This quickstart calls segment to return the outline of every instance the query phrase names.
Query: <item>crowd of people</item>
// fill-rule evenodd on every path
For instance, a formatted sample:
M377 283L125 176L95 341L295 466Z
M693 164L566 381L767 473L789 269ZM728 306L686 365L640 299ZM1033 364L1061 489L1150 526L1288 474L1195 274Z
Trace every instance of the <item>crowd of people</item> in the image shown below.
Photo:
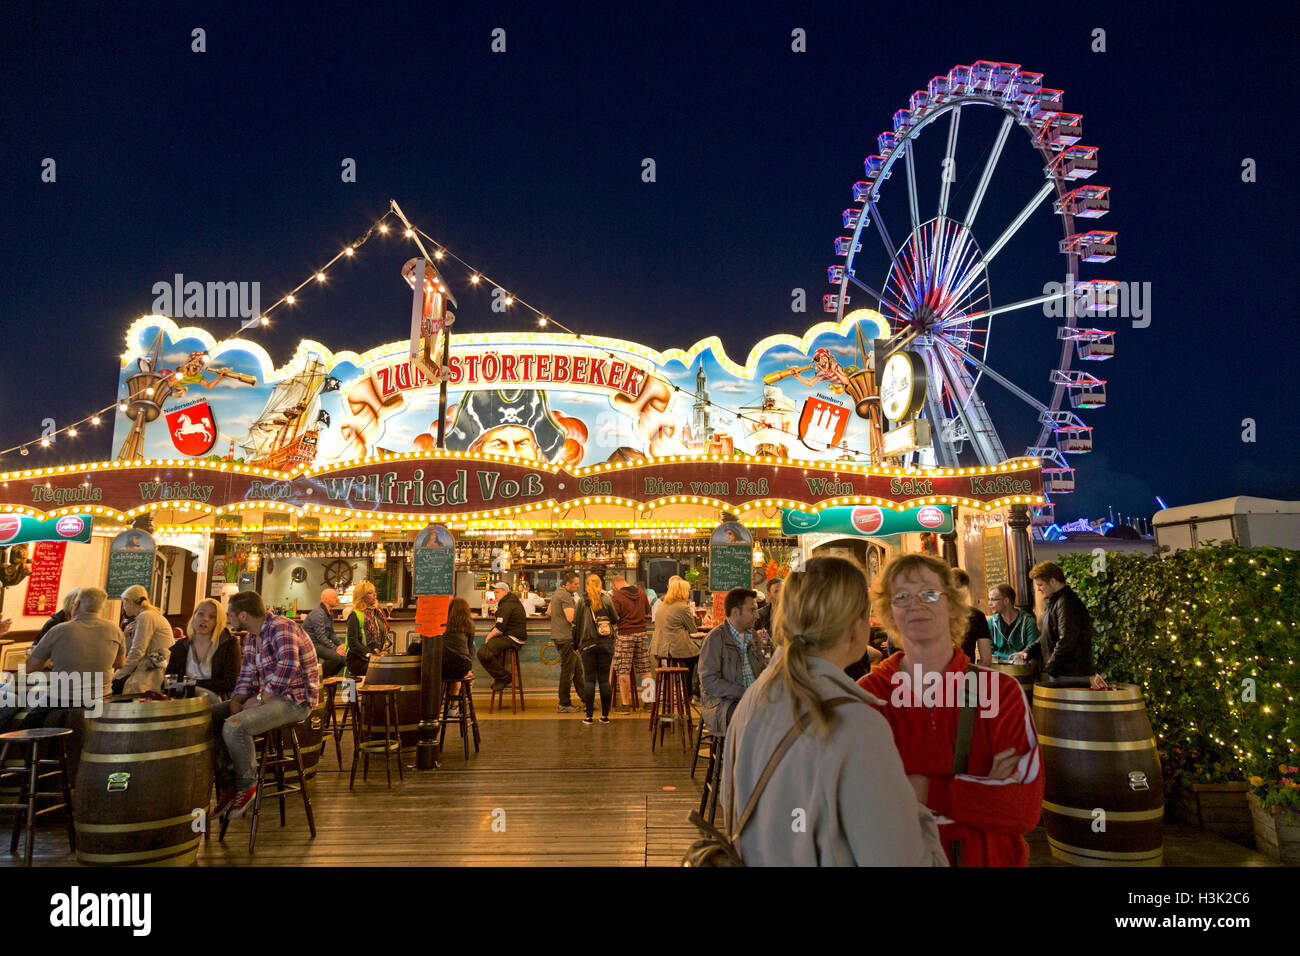
M685 667L705 729L723 746L720 797L725 826L734 826L741 807L750 824L735 842L748 865L1026 865L1026 833L1038 823L1043 793L1042 759L1028 702L1014 677L975 664L1038 662L1046 679L1088 678L1092 671L1092 621L1057 565L1044 561L1029 573L1043 606L1041 626L1004 583L988 590L989 616L972 606L967 574L930 555L910 554L892 560L869 589L863 570L843 557L813 558L786 579L773 581L761 607L755 589L735 588L722 601L724 619L702 636L685 579L673 576L661 597L616 575L606 591L600 576L566 572L548 604L550 638L559 656L558 711L607 724L614 706L626 713L659 661ZM89 586L69 593L30 649L26 670L94 676L100 694L159 695L167 678L185 678L213 704L218 815L242 816L257 797L254 735L303 720L318 702L322 678L341 672L363 677L372 656L385 654L388 625L369 581L357 586L342 641L334 632L339 593L328 588L302 624L270 612L254 590L198 602L183 633L172 627L141 586L122 593L123 629L103 617L106 592ZM527 641L527 611L507 583L497 581L494 622L476 649L474 616L465 598L452 599L443 637L442 674L453 681L469 677L475 656L500 690L512 682L510 655ZM26 711L25 727L57 725L85 707L54 700ZM21 707L0 707L0 731L7 730ZM967 689L957 694L922 694L931 686Z

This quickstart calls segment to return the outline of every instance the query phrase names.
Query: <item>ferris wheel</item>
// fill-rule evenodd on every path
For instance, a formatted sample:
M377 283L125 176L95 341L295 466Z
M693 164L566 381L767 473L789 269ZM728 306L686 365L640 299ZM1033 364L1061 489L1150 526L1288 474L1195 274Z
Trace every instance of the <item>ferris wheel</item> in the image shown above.
M1092 429L1077 412L1106 404L1105 381L1085 369L1114 355L1114 332L1090 327L1100 317L1112 313L1119 300L1119 282L1097 279L1079 281L1081 263L1106 263L1116 255L1116 233L1076 227L1076 219L1095 220L1109 212L1109 187L1081 183L1098 171L1097 147L1080 145L1082 115L1063 112L1063 90L1043 88L1041 74L1024 71L1016 64L980 60L971 66L959 65L912 94L908 106L894 113L892 129L878 135L878 153L865 158L865 179L852 184L853 205L842 212L845 234L834 239L835 255L844 261L828 268L828 280L840 290L823 298L824 309L843 319L851 300L864 294L892 326L891 348L905 348L923 360L926 383L921 417L928 418L932 445L907 453L925 466L995 465L1010 457L981 392L996 386L1028 405L1040 429L1023 454L1042 459L1044 487L1049 496L1074 491L1075 473L1067 457L1092 451ZM1000 304L991 297L988 267L1049 198L1063 228L1057 251L1065 257L1064 281L1045 283L1042 294ZM1055 331L1061 349L1046 381L1017 382L988 361L993 317L1006 316L1005 330L1022 338L1038 335L1045 303L1063 318ZM1024 129L1043 162L1041 183L1029 182L1021 190L1027 202L1007 224L978 218L1014 125ZM963 112L977 107L1001 112L1001 124L985 152L978 180L961 182L966 209L956 209L955 159ZM923 131L946 116L946 144L932 135L931 145L942 148L936 213L924 219L918 201L917 145ZM900 168L907 200L906 235L900 202L890 208L890 230L881 215L882 186ZM1054 512L1051 503L1036 510L1035 524L1049 524ZM874 271L877 243L888 261L882 276ZM1038 324L1032 315L1011 316L1022 310L1038 310ZM864 236L874 226L878 239Z

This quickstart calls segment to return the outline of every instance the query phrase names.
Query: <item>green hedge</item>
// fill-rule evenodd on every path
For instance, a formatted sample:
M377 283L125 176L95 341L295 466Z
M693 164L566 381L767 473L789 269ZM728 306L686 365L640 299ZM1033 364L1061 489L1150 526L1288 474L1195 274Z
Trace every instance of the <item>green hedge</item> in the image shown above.
M1092 613L1095 631L1094 654L1097 670L1111 680L1131 682L1142 687L1163 762L1166 786L1242 780L1255 773L1272 780L1278 765L1300 750L1300 712L1291 699L1300 687L1300 552L1270 547L1248 549L1227 545L1179 552L1163 558L1131 553L1105 553L1104 562L1094 555L1072 555L1060 561L1068 581Z

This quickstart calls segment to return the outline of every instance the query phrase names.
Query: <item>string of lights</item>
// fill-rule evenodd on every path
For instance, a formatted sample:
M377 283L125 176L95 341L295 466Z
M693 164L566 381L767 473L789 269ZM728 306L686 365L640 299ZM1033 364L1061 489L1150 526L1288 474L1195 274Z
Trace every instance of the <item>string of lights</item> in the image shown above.
M391 230L386 221L395 214L391 209L381 216L358 238L347 245L322 266L259 314L243 321L236 336L249 330L269 326L271 313L281 306L298 304L298 293L312 283L323 284L331 267L340 260L353 257L358 249L368 241L374 233L386 234ZM106 406L64 427L44 432L40 437L0 451L0 459L15 452L26 458L32 446L49 449L60 435L76 438L81 427L87 425L94 427L100 425L104 415L116 408L124 412L131 402L152 396L154 389L150 387L128 395L125 399ZM215 344L211 350L215 353L232 340L231 336ZM404 231L407 238L413 238L412 230L408 229ZM180 372L173 372L173 378L180 378Z
M504 304L508 306L519 304L534 314L539 328L552 327L571 335L579 342L587 341L583 334L572 329L552 316L543 312L453 253L441 242L418 227L414 227L416 233L435 247L434 259L441 261L447 259L453 260L467 270L472 285L484 283L505 293ZM734 409L706 398L704 404L723 413L734 416L736 420L750 422L761 426L768 430L785 435L797 441L802 440L797 432L778 427L773 422L744 413L742 409ZM855 462L863 459L870 460L870 453L862 449L850 447L845 443L840 446L841 450L853 455ZM694 398L694 394L672 382L664 380L664 384L677 393ZM620 358L617 354L594 343L589 343L615 361Z
M405 238L418 242L417 236L427 240L434 248L433 257L437 262L454 261L466 271L470 286L487 286L501 291L505 307L521 306L533 314L539 328L552 327L570 335L578 342L585 342L614 360L620 358L615 352L596 343L514 293L487 274L451 251L444 243L400 217L404 224L402 231ZM386 235L395 229L386 220L400 214L391 207L357 239L345 246L326 263L256 316L243 321L236 335L270 324L270 315L278 308L297 304L299 292L313 283L324 283L330 270L339 260L353 257L358 249L376 233ZM51 447L57 435L77 436L79 427L86 425L99 426L104 414L115 408L124 409L140 395L130 395L125 400L105 407L63 428L43 434L41 438L18 444L0 452L0 458L16 452L26 457L30 446ZM704 405L739 421L748 422L797 441L801 440L798 433L766 419L706 398ZM843 443L838 447L855 461L870 460L870 452ZM664 384L675 393L694 398L694 394L672 382L664 380ZM228 338L217 343L213 350L217 351L232 339Z

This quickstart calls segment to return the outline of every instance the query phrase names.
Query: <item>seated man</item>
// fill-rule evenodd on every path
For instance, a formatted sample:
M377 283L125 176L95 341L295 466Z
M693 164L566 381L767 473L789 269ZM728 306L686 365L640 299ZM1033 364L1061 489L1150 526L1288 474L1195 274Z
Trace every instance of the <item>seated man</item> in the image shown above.
M245 630L241 670L231 699L213 708L214 731L219 728L225 746L217 748L218 815L241 816L251 808L257 792L254 736L259 733L296 723L306 718L319 700L320 682L315 648L305 631L296 623L282 616L269 615L261 598L255 591L242 591L229 598L228 619L232 629Z
M702 708L701 719L710 733L719 737L724 736L732 714L746 690L764 669L767 662L760 645L767 640L766 631L753 631L757 619L756 592L746 588L737 588L728 592L724 600L725 622L712 630L703 641L699 662Z
M519 597L512 593L505 582L499 581L493 585L496 602L495 625L484 644L477 652L478 659L493 680L492 690L500 690L510 686L512 682L511 668L506 656L511 648L521 649L527 640L527 616Z
M32 649L26 663L27 674L34 674L49 668L50 681L41 705L29 708L24 724L26 728L43 727L57 710L93 708L92 715L100 713L100 704L111 691L113 671L122 666L126 655L125 638L118 628L100 616L107 594L99 588L81 588L70 619L51 628ZM0 731L7 729L6 725L26 702L0 700ZM34 684L28 683L26 697L35 701Z
M319 606L308 614L302 625L303 629L311 639L322 667L322 676L326 678L334 676L344 667L345 659L338 649L342 646L335 633L332 614L339 601L338 591L329 587L321 592Z

